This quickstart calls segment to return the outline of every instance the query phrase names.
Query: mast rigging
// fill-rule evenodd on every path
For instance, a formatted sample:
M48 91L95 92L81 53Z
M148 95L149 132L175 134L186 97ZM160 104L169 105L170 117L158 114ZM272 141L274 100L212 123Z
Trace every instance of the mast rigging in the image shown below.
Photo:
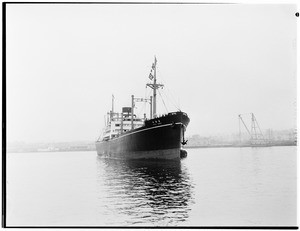
M157 114L156 116L156 94L157 96L156 90L163 87L165 85L161 84L158 84L156 81L156 68L157 60L155 56L155 60L153 64L152 65L151 74L150 72L149 79L154 81L152 82L154 83L150 83L146 84L146 87L149 87L153 89L153 108L152 113L153 111L153 116L151 115L152 118L156 118ZM152 75L152 70L154 71L154 75Z

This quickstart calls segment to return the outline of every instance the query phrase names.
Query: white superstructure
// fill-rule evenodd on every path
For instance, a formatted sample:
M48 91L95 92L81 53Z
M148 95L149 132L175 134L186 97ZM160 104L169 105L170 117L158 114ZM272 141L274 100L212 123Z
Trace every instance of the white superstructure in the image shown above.
M102 140L109 140L119 136L119 135L128 131L132 129L131 122L131 114L127 113L123 113L123 120L121 119L122 117L122 113L114 113L110 112L110 117L108 121L102 136ZM144 125L144 123L145 119L138 118L134 117L133 122L133 129L135 129ZM98 139L101 140L101 137Z

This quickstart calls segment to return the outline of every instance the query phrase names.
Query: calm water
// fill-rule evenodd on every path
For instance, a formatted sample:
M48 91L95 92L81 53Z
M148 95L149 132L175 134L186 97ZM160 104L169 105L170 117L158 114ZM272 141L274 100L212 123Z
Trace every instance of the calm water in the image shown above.
M27 153L8 153L7 160L7 225L36 226L82 226L154 226L232 226L236 225L249 226L280 225L285 226L296 225L296 193L297 189L296 180L297 168L296 147L274 147L270 148L230 148L188 149L188 157L179 162L173 161L158 162L109 160L97 157L96 152Z

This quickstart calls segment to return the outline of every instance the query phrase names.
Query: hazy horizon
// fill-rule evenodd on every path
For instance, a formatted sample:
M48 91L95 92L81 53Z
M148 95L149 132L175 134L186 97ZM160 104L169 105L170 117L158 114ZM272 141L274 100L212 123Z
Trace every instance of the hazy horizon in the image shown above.
M7 144L9 145L22 144L22 143L26 144L51 143L88 143L97 141L95 140L63 140L57 141L53 140L41 141L33 141L16 140L12 141L8 141ZM231 137L231 138L235 137L239 135L238 131L230 133L223 133L207 134L203 134L199 133L191 134L186 137L187 139L191 138L195 136L199 136L201 138L206 138L211 137L209 138L220 137L227 137L227 138ZM286 129L282 130L272 130L271 133L274 134L280 134L288 132L295 132L295 129ZM246 128L242 128L242 130L241 134L243 138L247 137L251 138L250 136L245 129ZM262 132L266 139L268 139L269 138L265 136L268 135L269 129L264 129L266 130L262 130Z
M238 132L238 115L253 112L257 119L262 130L271 129L275 130L296 129L296 19L296 5L290 4L237 4L189 5L177 4L173 5L141 4L135 5L99 4L60 5L52 4L7 4L6 58L7 64L6 82L7 104L7 142L66 142L97 139L104 126L104 116L111 108L111 95L115 96L115 110L120 111L122 106L131 106L131 95L138 97L149 96L150 90L145 88L155 54L158 62L157 79L165 85L161 95L167 95L162 103L158 93L158 114L166 113L164 102L169 112L177 110L176 106L188 114L191 119L186 135L230 134ZM138 102L136 111L142 116L145 105Z

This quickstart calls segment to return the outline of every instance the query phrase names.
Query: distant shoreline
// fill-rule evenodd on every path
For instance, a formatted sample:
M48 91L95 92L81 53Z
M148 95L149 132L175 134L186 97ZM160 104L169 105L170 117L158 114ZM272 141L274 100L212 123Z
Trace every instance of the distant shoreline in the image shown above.
M297 146L297 144L287 143L283 143L285 144L279 144L253 145L230 145L232 144L224 145L226 144L220 145L199 145L187 146L181 148L183 149L191 149L210 148L246 148L250 147L255 148L274 147L283 146ZM68 152L96 152L96 150L87 149L84 149L80 150L58 150L40 151L36 150L12 151L7 151L7 153L41 153Z
M54 153L69 152L96 152L96 150L60 150L56 151L24 151L14 152L10 151L6 153Z
M256 145L247 144L245 145L213 145L208 145L202 146L204 145L198 145L188 146L184 147L184 149L188 149L205 148L238 148L249 147L253 147L257 148L260 147L264 147L287 146L297 146L297 144L286 143L284 144L274 144Z

